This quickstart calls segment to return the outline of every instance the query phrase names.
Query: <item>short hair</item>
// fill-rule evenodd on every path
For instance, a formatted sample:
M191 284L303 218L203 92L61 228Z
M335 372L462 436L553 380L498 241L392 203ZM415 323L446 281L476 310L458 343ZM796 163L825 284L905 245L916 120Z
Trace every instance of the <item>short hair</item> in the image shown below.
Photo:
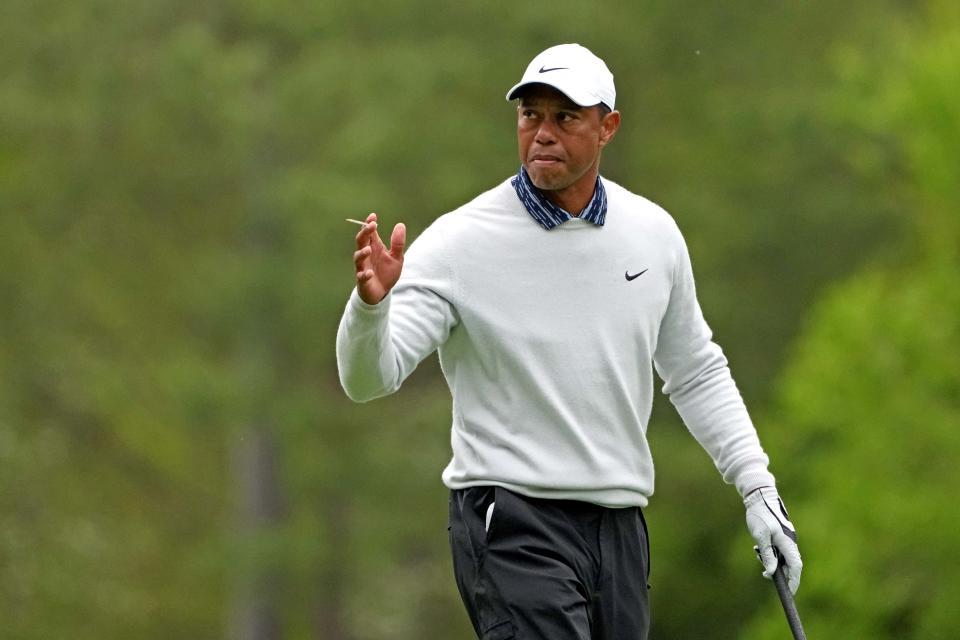
M588 109L594 107L598 108L601 120L614 110L604 102L598 102L597 104L587 107L580 107ZM534 84L530 84L519 88L516 92L516 97L518 100L518 108ZM561 92L558 91L575 105L579 107L581 105L576 105L570 98ZM543 85L547 87L551 85Z
M610 106L603 102L598 102L597 104L584 107L573 102L568 96L551 85L540 83L531 83L518 88L513 95L521 103L528 93L536 86L544 86L555 90L569 100L573 104L579 107L585 108L598 107L601 119L614 110Z

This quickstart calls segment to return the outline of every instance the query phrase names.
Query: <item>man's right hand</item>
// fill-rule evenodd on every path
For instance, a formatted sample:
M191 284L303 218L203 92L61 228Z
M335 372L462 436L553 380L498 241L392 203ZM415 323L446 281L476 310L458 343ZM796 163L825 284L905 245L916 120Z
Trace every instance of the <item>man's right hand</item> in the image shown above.
M404 247L406 239L406 232L404 223L398 223L392 231L389 251L377 233L377 217L375 213L367 215L365 227L356 235L357 249L354 254L356 273L356 285L360 299L369 304L378 304L398 281L402 268Z
M791 592L795 594L798 588L803 565L797 544L796 531L779 496L775 487L762 487L751 492L745 499L747 528L757 543L755 550L764 568L763 576L771 580L777 568L780 554L785 558L785 572Z

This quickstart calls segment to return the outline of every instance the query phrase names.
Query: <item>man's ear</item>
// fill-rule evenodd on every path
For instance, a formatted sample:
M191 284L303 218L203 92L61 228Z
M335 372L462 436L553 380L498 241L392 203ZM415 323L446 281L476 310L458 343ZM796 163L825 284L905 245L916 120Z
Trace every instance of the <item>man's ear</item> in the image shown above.
M619 111L611 111L603 116L601 120L600 143L601 148L605 146L614 136L620 127L621 117Z

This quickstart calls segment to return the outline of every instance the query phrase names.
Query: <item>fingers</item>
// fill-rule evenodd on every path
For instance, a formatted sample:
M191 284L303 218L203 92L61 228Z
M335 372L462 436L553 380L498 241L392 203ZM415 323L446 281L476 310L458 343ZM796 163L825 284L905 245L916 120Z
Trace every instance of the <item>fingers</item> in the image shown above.
M391 239L390 254L396 259L402 259L404 249L406 241L406 231L404 223L397 223L394 228L391 235Z
M372 222L368 222L356 235L356 243L358 248L371 244L374 238L379 239L377 232L377 227L376 220Z
M374 278L375 273L372 267L372 258L375 248L382 250L383 244L377 233L377 217L375 213L370 213L366 218L364 227L356 234L356 244L358 248L353 255L356 272L356 279L358 284L363 284Z
M370 245L374 242L378 242L382 244L377 233L377 215L374 213L370 213L365 220L366 223L356 235L356 244L358 249Z
M376 288L379 281L384 280L394 282L396 278L390 278L391 272L399 273L399 267L391 262L402 263L404 250L406 242L406 226L402 223L396 224L391 232L389 254L387 248L379 237L377 217L376 213L370 213L364 221L362 229L356 234L356 242L357 248L353 255L357 285L363 285L375 281L370 285Z
M795 594L799 586L802 570L803 563L797 546L793 544L783 544L778 546L779 551L783 554L785 568L785 572L791 593Z
M796 594L799 586L802 568L802 564L796 568L787 567L786 571L788 585L792 594Z
M368 269L369 265L369 259L372 254L372 248L369 246L365 246L355 251L353 255L355 266L358 272L358 278L360 273Z
M376 235L376 223L377 215L374 213L369 213L365 220L365 224L357 234L356 239L358 250L353 253L354 261L356 272L356 279L359 285L365 283L374 278L374 272L369 261L373 253L372 241Z
M763 576L767 578L771 578L776 570L778 563L777 556L772 545L768 544L762 544L754 548L757 550L758 556L764 568Z

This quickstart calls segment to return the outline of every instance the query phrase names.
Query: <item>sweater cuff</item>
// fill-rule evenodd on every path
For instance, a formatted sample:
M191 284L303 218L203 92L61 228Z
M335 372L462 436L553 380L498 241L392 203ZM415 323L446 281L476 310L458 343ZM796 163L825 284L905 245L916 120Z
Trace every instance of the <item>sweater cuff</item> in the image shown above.
M390 291L378 304L370 304L362 300L356 288L354 288L351 293L349 303L353 310L360 315L370 318L376 318L387 314L389 309L391 296Z
M762 487L776 487L776 481L774 477L767 469L765 465L758 463L741 471L736 478L735 485L740 495L744 498L753 491Z

